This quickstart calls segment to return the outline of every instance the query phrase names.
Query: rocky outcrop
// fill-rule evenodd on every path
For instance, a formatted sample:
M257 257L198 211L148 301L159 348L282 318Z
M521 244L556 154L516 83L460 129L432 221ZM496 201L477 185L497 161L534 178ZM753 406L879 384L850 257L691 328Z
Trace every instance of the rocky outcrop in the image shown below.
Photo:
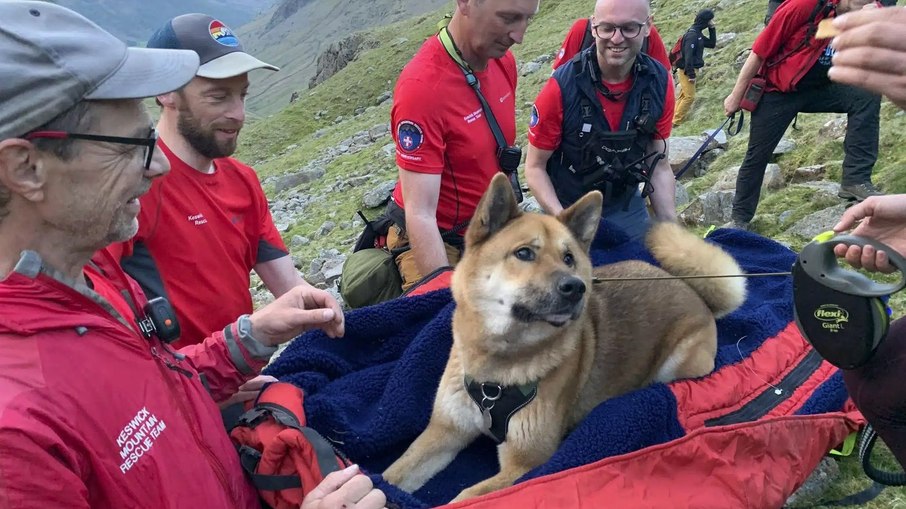
M357 58L360 54L376 46L376 42L370 39L367 39L360 34L354 34L330 46L318 56L315 75L310 80L308 86L311 89L332 76L344 68L350 62Z
M314 0L282 0L269 21L266 26L266 30L270 30L278 25L293 15L306 5L312 2Z

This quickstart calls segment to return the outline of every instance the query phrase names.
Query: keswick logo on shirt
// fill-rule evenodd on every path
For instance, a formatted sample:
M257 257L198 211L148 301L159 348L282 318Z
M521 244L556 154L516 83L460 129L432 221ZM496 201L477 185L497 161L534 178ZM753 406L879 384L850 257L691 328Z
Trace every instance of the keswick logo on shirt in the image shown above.
M166 423L146 407L141 407L131 420L127 422L121 431L115 438L116 445L122 460L120 467L121 472L125 474L133 468L145 455L149 454L156 442L167 429Z
M397 127L397 138L400 149L410 153L418 149L424 141L424 136L422 128L414 122L408 120L404 120L399 123Z
M209 29L211 37L220 44L227 46L234 47L239 45L239 41L233 33L230 28L218 20L213 20L209 25Z

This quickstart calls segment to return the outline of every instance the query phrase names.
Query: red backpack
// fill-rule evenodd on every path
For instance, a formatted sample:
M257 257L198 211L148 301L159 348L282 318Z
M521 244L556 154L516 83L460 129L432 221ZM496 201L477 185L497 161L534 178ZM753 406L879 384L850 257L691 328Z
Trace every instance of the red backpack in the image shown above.
M306 495L331 472L343 469L351 463L314 429L305 426L306 422L303 406L304 394L301 389L289 383L275 382L264 387L250 410L241 415L235 425L231 427L230 436L239 453L242 466L261 497L272 509L298 509Z
M679 61L682 59L683 43L687 31L682 34L671 49L668 54L668 59L673 69L677 69L679 66ZM692 31L691 27L689 31Z

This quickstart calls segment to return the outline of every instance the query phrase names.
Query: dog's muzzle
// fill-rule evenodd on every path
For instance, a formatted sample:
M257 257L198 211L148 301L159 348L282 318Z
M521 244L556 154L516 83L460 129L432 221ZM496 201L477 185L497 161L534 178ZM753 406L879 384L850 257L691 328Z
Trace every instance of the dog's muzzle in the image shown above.
M512 314L518 320L524 322L542 321L558 327L562 326L578 317L582 309L582 304L587 288L585 283L577 277L572 275L561 275L556 281L553 288L539 293L541 298L532 299L529 295L525 302L516 304L512 308Z

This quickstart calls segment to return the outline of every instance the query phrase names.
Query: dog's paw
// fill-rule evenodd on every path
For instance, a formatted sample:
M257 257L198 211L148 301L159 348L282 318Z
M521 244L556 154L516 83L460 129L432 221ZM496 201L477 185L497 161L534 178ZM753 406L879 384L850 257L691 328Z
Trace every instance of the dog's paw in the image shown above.
M453 503L477 497L489 492L490 490L482 486L482 483L479 483L463 490L449 503Z
M404 479L403 472L399 469L394 469L392 464L387 470L383 472L382 476L384 480L393 485L399 487L403 483Z

